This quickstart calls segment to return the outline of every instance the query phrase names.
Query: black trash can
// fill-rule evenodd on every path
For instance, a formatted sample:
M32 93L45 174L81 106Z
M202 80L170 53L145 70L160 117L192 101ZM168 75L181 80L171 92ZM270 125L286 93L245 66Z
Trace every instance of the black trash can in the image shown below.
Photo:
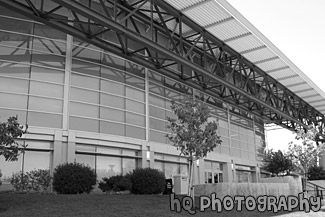
M164 194L172 194L172 187L173 189L172 179L170 178L171 179L166 179L165 182L165 187Z

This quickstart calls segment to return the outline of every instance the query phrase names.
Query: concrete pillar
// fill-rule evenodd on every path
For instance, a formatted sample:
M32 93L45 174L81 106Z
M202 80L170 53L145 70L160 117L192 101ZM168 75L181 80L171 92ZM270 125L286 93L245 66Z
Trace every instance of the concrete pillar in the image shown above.
M53 152L53 164L52 162L53 167L52 169L56 168L58 165L62 163L62 131L60 130L56 130L54 135Z
M228 163L224 163L223 166L223 181L226 182L231 182L235 181L233 179L233 172L234 172L232 167L232 163L230 162L226 162Z
M67 153L67 157L66 162L70 163L75 162L76 158L75 154L76 148L76 136L74 131L69 131L68 136L68 140Z

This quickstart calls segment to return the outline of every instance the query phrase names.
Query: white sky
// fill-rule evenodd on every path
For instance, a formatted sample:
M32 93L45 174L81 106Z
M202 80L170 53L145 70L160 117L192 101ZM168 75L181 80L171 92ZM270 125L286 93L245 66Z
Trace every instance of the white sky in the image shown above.
M325 0L227 0L230 4L250 22L279 49L306 75L321 89L325 92L325 68L323 64L325 61ZM294 140L294 135L289 131L284 129L282 130L267 131L268 148L287 150L288 143Z

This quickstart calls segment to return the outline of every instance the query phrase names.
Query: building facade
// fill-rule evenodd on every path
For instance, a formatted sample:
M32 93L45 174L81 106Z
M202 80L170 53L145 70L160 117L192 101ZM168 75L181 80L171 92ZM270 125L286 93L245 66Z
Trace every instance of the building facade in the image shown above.
M20 142L28 144L26 152L15 162L6 162L1 158L0 168L3 174L2 180L6 183L14 172L38 169L48 169L52 172L57 165L67 162L79 162L88 165L96 170L98 179L119 174L125 174L137 167L150 167L162 170L168 178L178 174L186 175L188 171L188 162L167 140L165 136L168 132L166 118L173 115L170 107L172 99L177 100L186 94L192 94L206 101L210 96L151 70L115 55L78 39L4 8L0 8L0 113L1 121L5 121L8 117L18 115L18 119L21 124L29 124L28 132ZM260 176L261 154L265 147L264 124L262 118L244 111L215 98L213 103L209 104L212 116L210 120L218 120L222 144L216 148L206 158L196 162L195 173L195 183L240 182L257 182ZM101 37L105 40L113 40L111 35L103 33ZM170 68L177 71L177 67L170 66Z

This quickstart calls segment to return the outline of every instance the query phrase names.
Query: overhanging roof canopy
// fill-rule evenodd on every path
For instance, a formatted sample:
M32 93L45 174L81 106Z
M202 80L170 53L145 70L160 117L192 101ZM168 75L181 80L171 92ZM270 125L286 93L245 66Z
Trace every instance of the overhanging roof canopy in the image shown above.
M226 43L258 67L274 78L298 96L319 111L325 114L325 93L313 82L291 61L275 46L233 7L225 0L164 0L197 23L209 32Z
M310 124L316 125L320 133L324 135L325 121L324 115L305 101L319 95L324 98L316 89L309 90L303 82L311 83L279 50L241 16L226 2L222 0L215 1L211 0L178 0L127 0L123 1L109 0L49 0L44 4L27 0L0 0L0 6L8 8L101 48L152 69L178 82L173 85L181 91L186 90L185 84L209 95L205 100L210 103L216 103L217 97L245 111L256 114L264 118L287 128L293 129L298 125L305 127ZM311 93L300 92L296 90L299 86L299 90L316 91ZM294 82L285 84L280 82L290 82L294 77Z

